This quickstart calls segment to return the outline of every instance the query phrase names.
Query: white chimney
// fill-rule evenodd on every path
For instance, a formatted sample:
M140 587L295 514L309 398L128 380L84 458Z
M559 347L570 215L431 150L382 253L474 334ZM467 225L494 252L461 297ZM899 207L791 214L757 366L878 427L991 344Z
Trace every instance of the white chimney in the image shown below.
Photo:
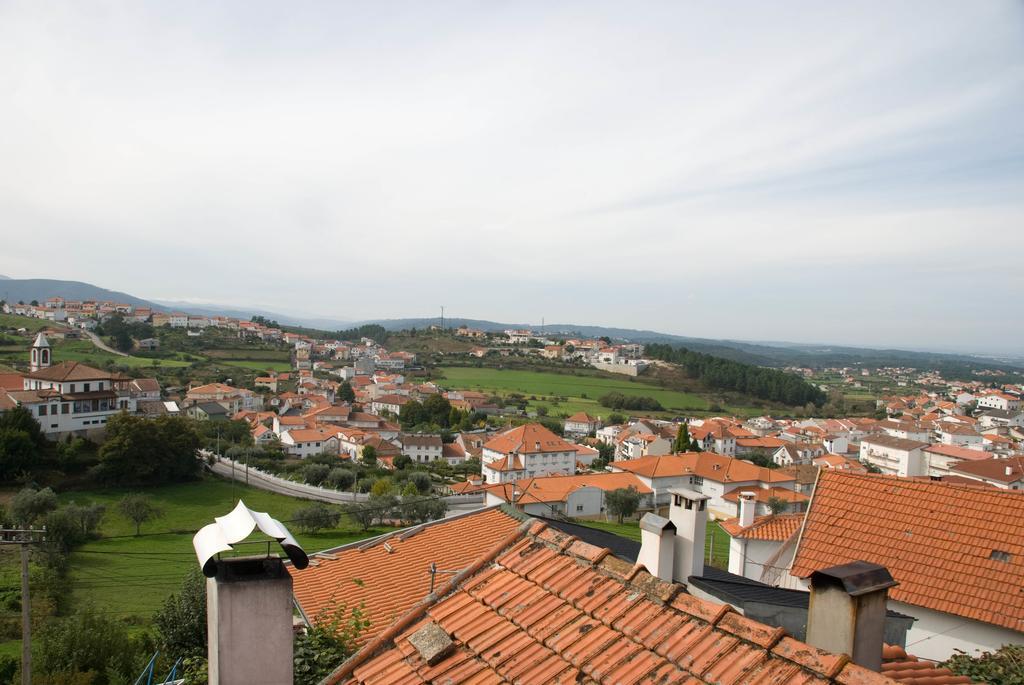
M1005 468L1005 474L1006 476L1010 476L1013 474L1013 470L1012 466L1008 465Z
M703 576L707 517L706 502L710 497L686 488L668 488L672 498L669 513L669 519L676 529L675 550L673 566L673 580L686 584L690 576Z
M664 581L671 582L673 578L673 570L675 549L676 529L674 524L670 520L652 513L648 513L640 520L641 536L641 547L637 562L642 565L653 575Z
M816 571L811 576L811 588L807 628L807 642L816 647L835 653L847 654L859 665L877 672L881 669L884 630L888 589L898 584L884 566L864 561L857 561Z
M739 494L739 525L743 528L749 527L753 524L756 506L755 498L756 496L754 492L744 491Z

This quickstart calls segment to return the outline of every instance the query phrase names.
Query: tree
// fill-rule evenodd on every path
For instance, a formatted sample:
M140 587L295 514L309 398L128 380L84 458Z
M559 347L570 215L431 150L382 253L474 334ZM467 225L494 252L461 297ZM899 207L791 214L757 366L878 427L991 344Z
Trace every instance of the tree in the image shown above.
M371 496L377 496L379 497L393 493L395 489L393 481L388 477L384 477L377 480L373 485L370 491Z
M63 509L72 521L73 520L84 538L93 537L102 521L106 508L102 505L89 503L80 505L74 502L63 507Z
M0 414L0 482L11 482L23 473L32 471L38 465L42 448L45 444L40 425L26 408L18 406Z
M639 507L640 503L640 496L636 488L632 487L626 488L619 488L606 493L605 498L606 507L609 513L617 517L618 523L623 523L624 518L635 514Z
M341 512L328 506L321 502L315 502L295 511L292 517L302 531L311 534L317 534L320 530L336 528L340 519Z
M377 453L376 448L371 445L367 445L363 447L361 456L363 463L369 466L374 466L377 462Z
M617 425L625 423L627 421L627 417L620 413L612 412L607 418L609 425Z
M356 522L364 532L371 527L376 517L376 510L370 506L368 502L355 502L343 506L344 512Z
M53 678L38 682L104 684L112 682L132 682L141 670L152 651L146 635L133 636L124 621L87 605L69 616L53 617L42 623L38 635L38 647L34 657L33 683L37 673Z
M38 490L31 488L25 488L17 493L11 502L10 513L15 522L30 528L38 519L57 509L57 499L53 490L49 488Z
M163 417L153 420L122 413L111 418L107 425L107 438L99 452L100 463L95 470L95 477L105 483L123 485L153 485L193 480L199 475L200 463L196 456L200 445L200 437L191 421L181 417Z
M355 652L358 639L370 625L370 621L363 615L362 607L353 608L347 617L347 605L341 604L332 610L324 609L315 617L310 628L295 640L293 653L294 665L294 685L314 685L320 682L340 664Z
M985 651L975 657L957 649L955 654L940 665L949 669L955 674L970 677L974 682L1004 685L1024 685L1024 645L1008 644L993 652Z
M338 467L331 470L327 477L327 482L333 487L339 490L348 490L354 485L356 478L354 473L348 469Z
M355 401L355 392L350 382L346 380L342 382L337 392L337 396L340 400L351 403Z
M119 509L122 514L135 524L136 531L135 535L139 537L140 533L141 525L164 515L161 510L155 506L147 495L136 493L125 495L119 502Z
M418 493L423 494L430 493L432 482L429 474L423 471L415 471L409 475L409 483L415 486Z
M183 658L196 657L205 657L207 652L206 581L198 567L192 566L182 580L179 591L168 596L153 618L153 622L156 629L160 650L165 654Z
M303 470L303 477L306 483L317 486L323 483L330 473L330 467L325 464L315 464L308 464Z
M686 452L690 450L691 442L688 431L687 423L684 422L680 424L673 447L673 452Z
M403 454L398 455L400 456L395 457L393 461L393 465L396 470L403 470L412 465L412 460L410 456Z
M777 515L783 513L788 509L789 503L781 497L773 496L767 500L767 505L773 515Z

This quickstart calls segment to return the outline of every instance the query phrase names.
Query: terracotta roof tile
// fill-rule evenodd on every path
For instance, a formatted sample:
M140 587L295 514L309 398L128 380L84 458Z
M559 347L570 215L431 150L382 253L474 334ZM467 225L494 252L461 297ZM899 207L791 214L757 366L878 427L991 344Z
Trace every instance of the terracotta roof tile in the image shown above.
M508 454L512 452L529 454L553 452L575 452L575 446L564 440L542 425L533 423L520 426L510 429L496 435L484 445L485 449L504 454Z
M370 629L360 638L365 641L373 637L426 596L430 588L429 566L433 561L440 569L457 570L468 566L495 544L495 540L515 530L521 522L498 509L492 508L462 517L444 520L423 526L419 532L412 535L393 535L373 545L368 547L365 541L326 551L323 556L313 555L315 563L303 570L291 570L294 580L294 595L304 614L313 621L321 610L342 604L352 608L364 603L366 616L371 622ZM380 569L400 563L407 573L389 575L385 581L380 576Z
M751 526L744 528L740 526L738 518L732 518L722 521L719 525L732 537L770 541L786 541L799 531L804 519L804 514L791 514L769 515L756 518Z
M769 683L877 685L894 681L851 664L847 657L829 654L784 636L784 632L743 617L729 607L679 593L682 587L654 579L644 569L604 556L602 550L536 523L485 566L429 607L414 609L380 639L368 644L324 682L478 682L565 683ZM434 666L427 665L409 639L418 629L432 622L449 634L455 646ZM404 565L389 564L388 578L406 576Z
M967 487L956 484L877 475L861 475L822 470L806 519L791 571L796 577L807 577L815 570L862 559L885 566L900 584L889 591L891 599L1017 630L1024 628L1024 595L1016 590L1024 585L1024 546L1019 537L1019 523L1024 517L1024 492Z

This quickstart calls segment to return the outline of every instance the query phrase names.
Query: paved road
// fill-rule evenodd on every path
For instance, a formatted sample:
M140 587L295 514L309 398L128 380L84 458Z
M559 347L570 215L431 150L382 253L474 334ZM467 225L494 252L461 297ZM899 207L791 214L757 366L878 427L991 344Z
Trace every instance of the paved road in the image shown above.
M332 503L349 503L355 501L367 501L368 495L361 493L342 492L332 489L293 482L253 469L249 469L247 478L245 465L222 457L216 459L212 467L213 472L224 477L242 482L247 482L249 486L288 496ZM445 498L449 504L447 516L454 515L483 508L484 504L482 498L475 500L468 500L464 497L455 496Z
M83 331L97 348L112 354L119 356L126 357L130 355L112 348L107 345L94 333L90 331Z

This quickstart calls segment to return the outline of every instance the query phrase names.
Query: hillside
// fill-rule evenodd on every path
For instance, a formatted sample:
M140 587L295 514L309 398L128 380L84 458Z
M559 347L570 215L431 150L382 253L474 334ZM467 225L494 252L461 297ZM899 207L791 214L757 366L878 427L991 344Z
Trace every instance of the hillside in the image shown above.
M608 337L616 340L667 344L743 363L780 368L789 366L818 368L847 366L872 368L894 366L934 369L951 376L968 377L976 370L995 370L1024 378L1024 355L987 356L963 354L855 347L838 345L723 340L667 334L655 331L591 325L554 323L544 326L544 333L557 337ZM329 333L368 324L379 325L389 332L428 328L439 323L439 318L380 319L352 322L338 318L300 315L288 315L246 307L165 301L155 302L81 282L49 279L4 279L0 285L0 299L31 301L59 295L67 298L112 300L159 309L179 309L191 313L211 315L218 314L247 319L256 314L284 325ZM491 332L498 332L511 328L538 328L535 324L501 322L457 317L445 319L445 327L452 328L463 325Z

